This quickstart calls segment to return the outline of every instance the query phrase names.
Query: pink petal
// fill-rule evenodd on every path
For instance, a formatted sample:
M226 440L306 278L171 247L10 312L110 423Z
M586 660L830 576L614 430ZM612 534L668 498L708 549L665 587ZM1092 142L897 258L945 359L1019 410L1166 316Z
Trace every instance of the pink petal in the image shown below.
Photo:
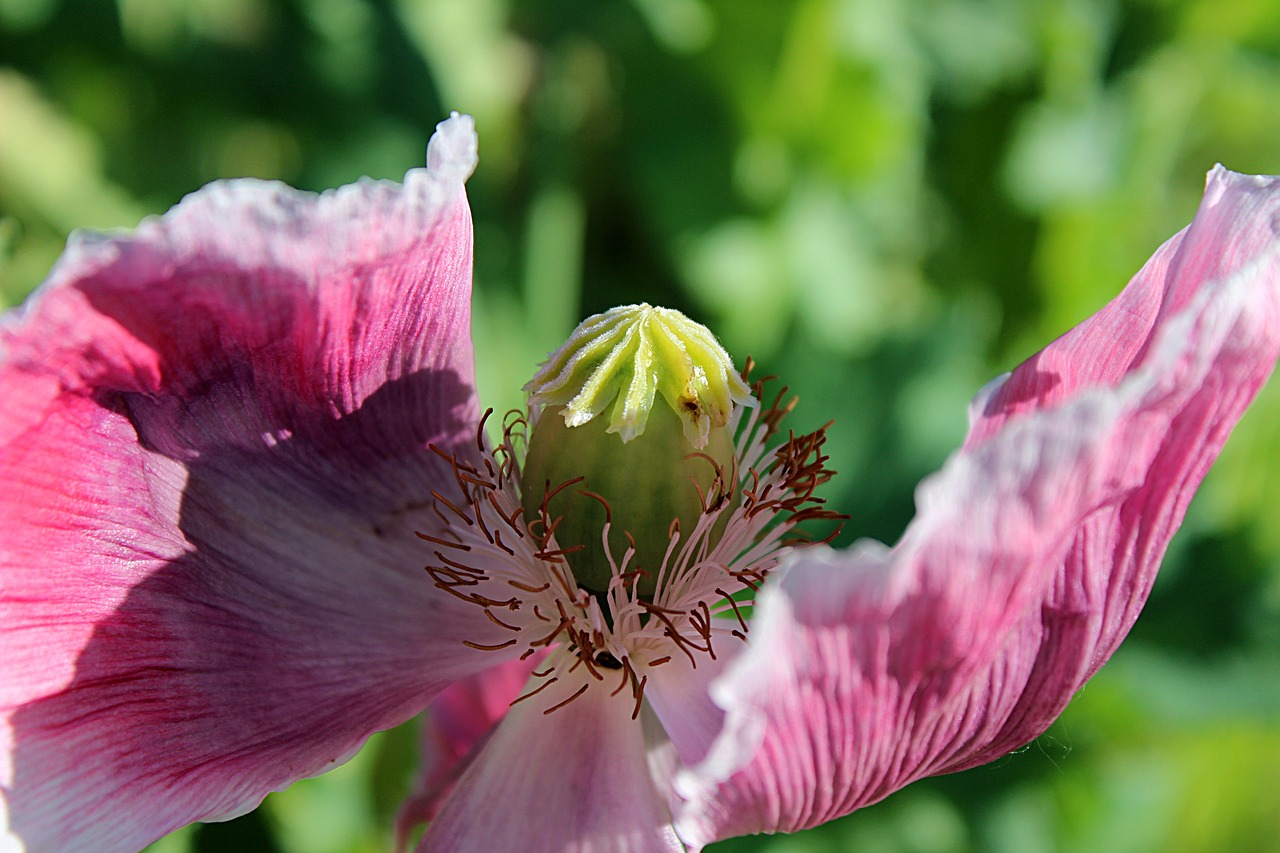
M742 650L743 646L720 643L715 659L704 657L698 660L695 668L687 656L672 657L671 661L650 670L644 696L673 744L682 765L693 765L702 761L707 755L716 736L723 727L724 711L712 700L709 685L721 675Z
M513 660L456 681L436 697L423 717L420 736L422 747L421 780L418 790L403 805L397 821L397 850L407 849L407 840L414 829L434 818L443 800L452 790L459 776L470 764L494 728L507 712L510 705L523 691L526 683L545 655L536 655L524 660Z
M528 850L562 853L676 853L684 849L674 834L665 794L661 795L649 762L661 763L663 739L654 720L645 713L639 722L632 719L635 702L629 689L610 696L611 690L594 683L580 697L549 713L540 697L515 704L457 784L420 844L418 853L456 853Z
M682 837L693 846L747 832L789 831L818 824L880 799L914 779L987 761L1040 734L1122 639L1144 601L1164 550L1202 476L1275 363L1280 347L1280 250L1276 237L1280 182L1215 171L1195 223L1164 246L1116 301L981 397L967 445L918 491L919 513L895 549L864 542L846 553L809 551L798 557L783 580L764 592L747 652L712 691L726 711L726 726L703 765L681 774L675 785L687 799L676 818Z
M35 850L134 850L182 824L245 812L268 792L342 762L372 733L415 715L448 681L500 660L461 645L489 640L470 607L438 595L423 572L424 550L412 534L434 524L426 509L433 486L449 473L425 445L469 446L477 428L469 324L471 233L462 182L475 164L470 119L454 118L432 140L433 170L410 172L404 186L365 182L317 197L254 180L212 185L130 235L78 238L21 316L6 317L0 327L0 708L0 780L8 841Z

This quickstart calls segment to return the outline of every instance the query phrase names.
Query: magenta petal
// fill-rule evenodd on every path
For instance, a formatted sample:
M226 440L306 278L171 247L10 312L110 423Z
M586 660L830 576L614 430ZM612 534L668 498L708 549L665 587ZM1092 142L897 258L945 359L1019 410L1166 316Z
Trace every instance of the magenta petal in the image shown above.
M1280 348L1280 246L1277 241L1280 181L1234 175L1216 169L1194 224L1163 247L1116 301L982 395L967 445L918 492L918 514L895 549L865 542L847 552L805 551L780 582L763 592L748 651L712 689L726 713L726 726L704 763L677 777L679 833L693 846L748 832L790 831L818 824L879 799L914 779L987 761L1039 735L1123 638L1145 599L1159 562L1200 480L1234 425L1273 368Z
M463 182L476 162L471 120L456 116L432 139L432 170L411 172L403 185L365 182L317 197L254 180L212 185L129 235L77 238L23 315L6 317L0 330L0 769L7 837L33 850L134 850L182 824L240 813L295 779L323 771L349 756L369 734L413 716L448 682L500 659L462 646L462 640L491 641L469 607L437 593L422 570L424 550L412 531L432 527L431 489L451 473L426 446L470 447L477 420L469 326L471 235Z
M419 846L418 853L484 853L523 850L565 853L677 853L683 849L673 830L665 792L659 791L651 765L664 742L653 719L632 720L635 702L629 691L613 692L595 682L581 696L548 714L546 703L531 699L514 705L457 784ZM659 746L647 743L646 736L659 742Z

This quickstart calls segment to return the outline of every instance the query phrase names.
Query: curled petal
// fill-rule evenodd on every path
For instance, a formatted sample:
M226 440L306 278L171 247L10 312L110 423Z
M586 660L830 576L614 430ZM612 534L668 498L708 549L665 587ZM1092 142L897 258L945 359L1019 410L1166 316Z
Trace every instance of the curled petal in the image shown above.
M371 733L415 715L448 682L499 659L464 647L461 640L483 643L468 605L440 599L423 573L423 544L412 532L432 528L431 492L451 471L426 446L465 447L474 442L477 418L469 326L471 232L463 182L476 162L471 120L455 116L432 139L432 169L410 172L403 184L363 182L318 197L256 180L214 184L127 235L78 237L24 312L0 320L0 774L6 842L37 850L133 850L192 820L224 818L251 808L268 792L344 761Z
M1241 414L1269 374L1280 351L1279 181L1233 175L1220 169L1211 174L1204 203L1191 226L1164 246L1113 304L980 395L966 446L918 491L918 515L894 549L863 542L847 552L809 550L797 557L781 582L763 591L748 650L712 690L726 712L726 726L704 762L677 777L679 832L691 846L748 832L790 831L815 825L875 801L917 778L987 761L1039 735L1123 638L1145 599L1162 555L1197 485Z

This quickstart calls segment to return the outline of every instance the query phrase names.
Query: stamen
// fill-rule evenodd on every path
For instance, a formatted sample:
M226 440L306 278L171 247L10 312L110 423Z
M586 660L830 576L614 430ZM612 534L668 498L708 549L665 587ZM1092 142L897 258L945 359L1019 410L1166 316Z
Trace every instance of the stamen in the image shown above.
M475 519L479 529L486 538L490 544L494 544L494 539L493 535L489 530L484 520L484 513L475 513Z
M554 629L546 635L540 638L529 641L529 646L535 648L549 646L558 638L562 631L570 625L570 621L566 618L557 623Z
M644 690L647 683L648 676L643 676L634 688L635 698L635 703L631 717L633 721L638 719L641 710ZM631 675L634 677L634 673Z
M568 554L578 552L586 547L581 545L577 545L568 548L538 551L535 556L543 560L549 561L564 562L560 558Z
M465 551L470 551L472 547L467 544L441 538L420 532L415 531L415 535L419 538L442 546L454 548Z
M438 491L433 490L431 493L434 498L452 511L457 517L470 526L474 524L473 520L464 512L447 499L440 495Z
M620 666L622 673L621 679L617 688L609 694L611 697L617 695L626 687L630 684L634 684L635 680L635 675L634 671L631 667L629 659L625 659Z
M665 626L663 634L673 640L679 650L686 654L692 666L696 668L697 662L691 651L706 652L707 649L699 647L682 634L668 614L664 609L648 602L640 601L640 606L647 612L653 616ZM671 610L672 615L683 616L684 614Z
M476 443L477 449L483 457L485 451L483 437L487 421L494 411L493 407L488 407L482 415L479 422L476 432Z
M501 530L495 530L493 541L495 545L511 556L516 556L516 552L501 541Z
M608 502L605 497L595 492L585 489L580 489L578 494L598 501L602 506L605 512L605 524L612 525L612 511Z
M522 514L522 508L517 504L507 515L498 503L498 493L496 489L488 494L488 499L496 514L503 520L505 524L521 538L524 538L525 534L524 526L520 521Z
M543 711L543 715L548 715L561 708L566 706L579 697L587 690L589 685L583 684L576 692L561 702Z
M713 661L717 659L713 647L711 637L711 618L709 609L704 601L698 600L697 609L689 611L689 620L691 625L704 641L706 652Z
M596 681L603 681L604 677L595 666L595 643L590 635L586 632L575 632L570 628L570 633L574 638L574 644L579 649L578 662L574 664L574 669L580 663Z
M486 608L483 612L493 622L503 628L517 632L521 631L520 626L512 625L502 621L495 616L491 610Z
M452 568L465 573L473 577L478 581L487 580L488 578L483 572L476 568L457 561L445 556L442 552L436 551L435 556L444 563Z
M551 587L550 582L544 583L543 585L536 587L525 584L518 581L509 579L507 582L511 586L523 591L533 594L544 592Z
M533 690L518 697L508 704L512 706L529 698L539 693L558 681L558 677L552 677L541 685ZM553 668L547 671L550 672L555 670Z
M729 605L736 619L744 631L748 629L747 625L738 607L736 600L729 593L718 587L713 591L722 596Z
M550 501L563 490L584 480L584 477L576 477L559 484L555 489L551 489L548 481L545 486L545 495L543 499L543 509L545 510Z
M517 644L518 640L513 638L500 644L494 644L490 645L480 644L465 640L461 642L468 647L482 651L497 651Z

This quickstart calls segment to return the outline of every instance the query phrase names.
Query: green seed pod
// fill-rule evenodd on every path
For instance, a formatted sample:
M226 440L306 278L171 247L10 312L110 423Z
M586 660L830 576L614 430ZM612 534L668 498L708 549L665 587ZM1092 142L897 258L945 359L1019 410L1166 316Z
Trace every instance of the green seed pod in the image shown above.
M675 521L686 535L695 528L706 502L722 498L733 489L734 463L733 406L757 404L726 353L709 331L676 311L640 305L620 308L586 319L525 388L535 421L522 474L523 509L530 524L541 517L555 524L555 536L580 586L597 593L604 592L613 573L609 560L620 564L631 540L636 551L627 571L638 570L640 595L652 595ZM608 556L601 536L606 519L611 521ZM615 402L610 420L595 417ZM653 406L659 392L668 406Z

